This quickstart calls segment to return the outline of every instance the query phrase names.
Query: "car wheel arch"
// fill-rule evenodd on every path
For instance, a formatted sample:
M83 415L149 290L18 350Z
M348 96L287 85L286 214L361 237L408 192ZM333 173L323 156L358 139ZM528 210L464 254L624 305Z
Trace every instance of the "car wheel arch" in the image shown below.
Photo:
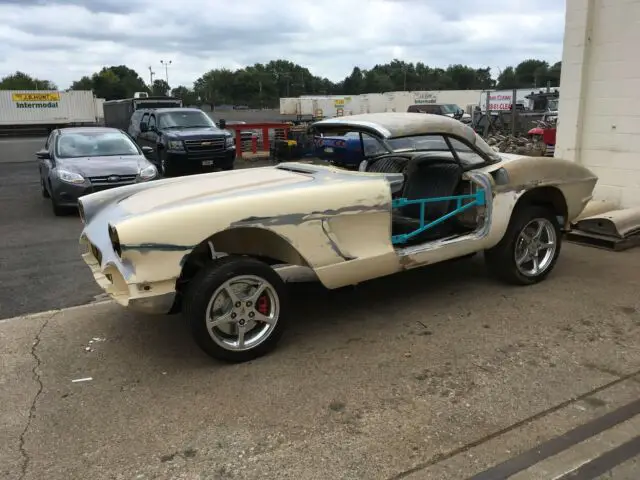
M186 257L182 263L182 270L177 282L177 288L186 283L208 262L219 256L228 255L244 255L252 257L271 265L284 264L311 268L310 262L283 236L267 228L250 226L226 229L216 233L196 245Z
M529 206L540 206L550 208L556 215L563 220L559 222L561 226L566 225L568 214L568 203L562 191L558 187L546 185L533 188L524 193L518 200L514 206L514 210Z

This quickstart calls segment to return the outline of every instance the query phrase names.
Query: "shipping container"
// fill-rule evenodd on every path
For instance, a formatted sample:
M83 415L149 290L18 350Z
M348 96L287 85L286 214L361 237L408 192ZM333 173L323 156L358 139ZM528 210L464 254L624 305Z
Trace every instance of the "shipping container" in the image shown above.
M98 121L101 125L104 121L104 111L103 107L105 100L104 98L97 98L96 96L95 100L96 110L96 114Z
M92 91L67 91L69 92L42 90L6 90L0 92L0 126L11 127L19 127L28 126L53 128L72 125L97 124L97 114L95 98Z
M299 103L299 99L294 97L289 97L285 98L280 98L280 115L299 115L298 111Z
M142 97L105 101L103 104L105 126L116 128L126 131L128 130L131 117L134 111L143 108L178 108L182 107L182 100L178 98L162 96L151 96L147 97Z

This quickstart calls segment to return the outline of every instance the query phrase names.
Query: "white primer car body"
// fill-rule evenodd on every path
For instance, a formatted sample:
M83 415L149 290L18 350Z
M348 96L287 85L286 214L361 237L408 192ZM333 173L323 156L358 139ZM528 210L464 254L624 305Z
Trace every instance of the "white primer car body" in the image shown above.
M542 280L552 270L560 250L561 234L582 211L591 198L598 177L580 165L560 159L495 153L471 128L449 117L416 113L381 113L349 116L318 121L312 126L318 136L355 132L375 139L381 147L356 171L299 162L160 180L91 194L78 200L85 227L80 240L89 247L83 256L101 287L121 305L158 315L183 309L192 323L196 340L211 356L232 361L244 361L263 354L275 346L287 309L281 282L292 269L307 272L330 290L406 270L484 251L491 269L504 280L525 285ZM213 313L215 296L223 295L232 307L218 321ZM236 292L233 282L240 276L245 283L257 282L256 292L244 295ZM269 327L252 344L248 335L263 323ZM215 337L224 322L226 336ZM255 310L257 300L270 309Z

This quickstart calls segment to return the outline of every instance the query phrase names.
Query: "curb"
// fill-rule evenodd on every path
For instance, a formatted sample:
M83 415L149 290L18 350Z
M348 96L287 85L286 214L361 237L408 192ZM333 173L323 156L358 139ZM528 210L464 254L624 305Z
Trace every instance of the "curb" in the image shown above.
M0 325L14 321L19 320L34 320L40 318L44 316L52 316L62 312L77 310L93 307L101 305L115 303L113 300L99 300L101 301L96 301L86 304L68 307L39 312L26 314L21 315L4 319L0 319Z

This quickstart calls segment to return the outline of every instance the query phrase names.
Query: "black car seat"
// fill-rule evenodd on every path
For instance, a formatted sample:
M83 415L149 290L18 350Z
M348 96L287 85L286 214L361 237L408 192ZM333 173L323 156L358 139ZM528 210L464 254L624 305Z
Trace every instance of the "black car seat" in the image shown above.
M454 161L430 157L422 160L416 158L405 170L406 180L401 197L411 200L425 198L446 197L455 195L462 176L462 167ZM420 204L411 204L396 209L393 213L393 234L409 233L420 227ZM452 211L455 205L455 200L429 203L425 204L425 224L432 222ZM416 241L423 241L444 236L450 233L454 226L454 222L446 221L416 236Z

